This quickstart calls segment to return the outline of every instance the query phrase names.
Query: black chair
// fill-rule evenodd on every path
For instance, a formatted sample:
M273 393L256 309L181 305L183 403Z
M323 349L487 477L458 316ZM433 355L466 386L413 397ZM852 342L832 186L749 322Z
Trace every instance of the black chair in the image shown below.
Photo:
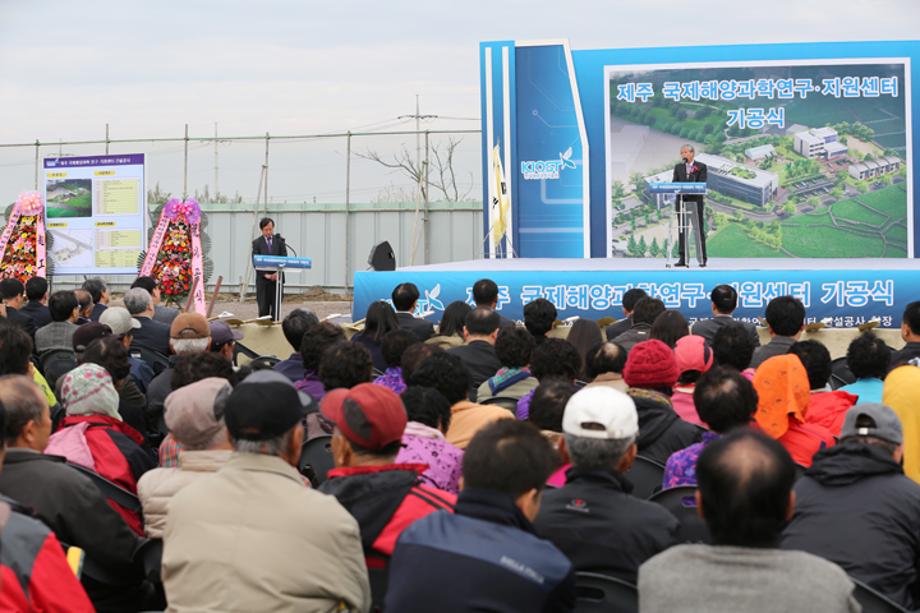
M133 343L130 348L129 353L131 356L141 360L151 367L155 375L159 374L170 366L169 359L167 356L154 349L138 343Z
M647 499L662 488L662 484L665 466L659 462L655 460L641 456L636 456L631 468L623 475L629 479L633 486L632 495L639 498Z
M300 473L309 478L315 488L325 481L328 471L334 467L334 462L331 447L332 436L319 436L303 443L302 451L298 466Z
M74 369L77 365L76 354L72 349L60 348L44 350L39 357L41 367L40 369L46 380L52 389L56 389L57 382L60 377Z
M141 510L141 504L139 499L135 494L88 468L78 464L68 462L69 466L87 475L100 490L106 498L110 499L126 509L130 511L137 512Z
M853 594L854 598L858 601L862 608L863 613L907 613L908 610L868 585L850 576L850 579L855 587Z
M273 369L275 365L281 361L278 357L271 355L263 355L252 359L248 364L252 371L263 370L269 370Z
M850 370L848 364L847 359L844 355L831 361L831 374L829 380L830 387L835 390L846 385L854 383L857 379Z
M619 578L591 572L577 572L576 577L576 599L574 609L575 613L637 613L639 609L638 591L636 586Z
M479 404L488 405L496 405L515 413L517 408L517 404L519 399L510 397L496 396L479 402Z
M696 487L690 486L680 486L660 491L650 497L650 501L660 504L672 513L681 522L677 537L679 543L708 543L712 541L708 528L703 520L697 513L695 498Z
M372 599L371 613L379 613L383 611L388 584L388 569L373 568L369 568L368 573Z

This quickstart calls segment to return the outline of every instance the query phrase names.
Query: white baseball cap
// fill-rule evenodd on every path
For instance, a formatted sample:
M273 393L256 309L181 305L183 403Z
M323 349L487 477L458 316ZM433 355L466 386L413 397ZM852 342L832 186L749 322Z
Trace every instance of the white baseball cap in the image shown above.
M107 307L99 317L99 322L108 325L112 330L113 334L118 335L122 335L130 333L133 329L137 329L141 327L140 322L131 316L129 312L124 307Z
M565 433L578 437L600 439L624 439L635 436L638 432L638 417L634 401L626 394L606 386L589 386L575 393L569 400L564 411L562 427Z

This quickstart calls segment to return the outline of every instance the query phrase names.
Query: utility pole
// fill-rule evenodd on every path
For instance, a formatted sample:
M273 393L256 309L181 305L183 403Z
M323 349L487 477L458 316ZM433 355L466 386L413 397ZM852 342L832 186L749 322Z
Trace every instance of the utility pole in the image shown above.
M420 167L421 161L421 142L420 138L421 134L420 125L420 120L425 119L436 119L440 116L432 114L421 115L420 110L419 95L416 93L416 105L415 114L403 115L398 116L397 119L415 119L416 125L416 168Z
M214 121L214 192L211 201L215 202L219 200L219 174L218 151L218 123Z

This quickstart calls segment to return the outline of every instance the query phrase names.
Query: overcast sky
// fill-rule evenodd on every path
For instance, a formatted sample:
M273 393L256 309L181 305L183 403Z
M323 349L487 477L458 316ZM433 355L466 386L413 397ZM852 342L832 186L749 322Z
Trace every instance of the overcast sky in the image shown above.
M411 1L199 0L154 1L108 0L0 0L0 143L102 137L107 121L114 137L158 137L180 135L187 122L193 135L210 134L218 121L221 134L307 133L389 125L398 115L414 112L415 94L421 94L422 111L449 117L479 117L478 42L499 39L569 38L574 49L702 44L911 39L920 33L920 0L777 0L753 2L738 0L695 0L691 2L652 0L616 0L415 2ZM28 151L0 157L0 181L31 175ZM477 122L452 120L427 123L431 126L479 127ZM203 160L196 183L207 182L208 173ZM253 193L257 177L250 171L245 180Z

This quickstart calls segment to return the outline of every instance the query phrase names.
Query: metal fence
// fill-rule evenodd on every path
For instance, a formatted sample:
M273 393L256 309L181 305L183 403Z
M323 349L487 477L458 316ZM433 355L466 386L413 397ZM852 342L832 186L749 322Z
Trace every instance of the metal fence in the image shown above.
M218 133L192 136L186 124L181 136L162 138L112 138L107 125L104 139L0 143L0 188L9 203L21 190L41 188L43 158L116 153L145 153L149 208L171 196L195 196L208 216L209 255L214 265L211 284L221 275L228 290L238 290L241 282L252 290L253 279L248 270L250 242L257 233L257 218L269 214L291 247L314 260L314 270L288 274L288 290L296 292L313 285L335 290L351 288L355 271L364 270L371 246L386 239L393 245L399 265L435 263L481 257L483 249L480 130L408 130L289 135L225 136ZM56 277L54 281L65 286L83 280L72 277ZM131 280L113 275L109 280L116 287Z

